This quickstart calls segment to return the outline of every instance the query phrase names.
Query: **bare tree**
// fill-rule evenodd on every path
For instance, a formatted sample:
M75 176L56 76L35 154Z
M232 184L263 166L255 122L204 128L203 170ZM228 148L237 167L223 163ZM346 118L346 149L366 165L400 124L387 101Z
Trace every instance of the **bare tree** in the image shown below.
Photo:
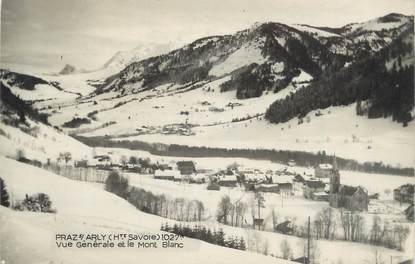
M230 198L228 195L224 195L219 202L217 212L217 220L222 223L227 224L228 224L228 217L231 211L233 206L231 202L230 203Z
M330 207L327 207L323 209L316 215L314 222L314 230L316 234L316 238L318 239L322 238L327 239L333 239L336 231L336 227L335 214L334 210Z
M292 256L292 251L290 245L286 239L285 239L281 242L280 247L282 254L282 258L285 259L290 259Z

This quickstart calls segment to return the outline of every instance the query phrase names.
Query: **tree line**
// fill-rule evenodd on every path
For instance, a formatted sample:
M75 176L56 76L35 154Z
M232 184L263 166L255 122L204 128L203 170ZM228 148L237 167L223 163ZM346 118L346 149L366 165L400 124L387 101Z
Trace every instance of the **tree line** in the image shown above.
M185 221L189 222L194 221L201 221L204 219L205 209L204 204L198 200L189 200L182 198L177 198L173 199L163 194L157 195L151 192L135 186L130 186L128 179L120 175L116 171L112 171L107 178L105 182L105 189L128 201L131 204L141 211L151 214L157 215L166 218L173 219L179 221Z
M364 243L377 246L383 246L389 248L400 250L403 250L403 246L410 233L409 227L403 224L395 223L391 222L387 219L383 219L378 216L373 216L371 223L367 225L364 217L359 213L342 209L339 212L330 207L326 207L317 213L311 223L311 235L313 239L320 240L340 240ZM305 238L307 235L307 223L296 225L296 219L291 218L292 235Z
M246 250L246 246L245 241L243 237L231 236L227 236L221 228L212 231L211 229L200 225L196 225L192 227L185 225L179 225L175 224L171 227L167 222L161 226L161 230L183 236L198 239L204 241L208 243L213 244L220 246L225 247L241 250Z
M301 151L280 150L270 149L244 149L220 148L197 146L187 146L187 145L151 143L135 140L111 140L111 137L107 136L85 137L77 135L73 135L74 138L89 146L94 147L124 148L134 150L141 150L146 151L154 155L167 156L194 157L221 157L244 158L259 160L269 160L278 163L287 164L290 159L295 160L296 164L300 166L315 166L321 163L329 163L333 160L333 156L328 154L324 151L319 151L316 153ZM414 176L414 167L397 167L388 165L381 162L366 162L362 163L352 159L347 159L336 156L339 169L343 170L362 171L360 172L408 176Z

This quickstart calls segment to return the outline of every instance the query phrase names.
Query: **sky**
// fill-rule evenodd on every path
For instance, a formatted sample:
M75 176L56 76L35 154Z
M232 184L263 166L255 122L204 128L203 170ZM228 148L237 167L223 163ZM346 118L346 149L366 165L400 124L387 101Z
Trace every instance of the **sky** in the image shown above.
M361 22L393 12L413 15L415 8L414 0L246 0L1 0L1 64L25 64L57 71L66 64L71 64L78 68L91 69L99 68L118 51L151 45L173 48L177 48L198 38L213 35L229 34L247 28L258 22L275 21L289 24L296 23L336 27L353 22Z

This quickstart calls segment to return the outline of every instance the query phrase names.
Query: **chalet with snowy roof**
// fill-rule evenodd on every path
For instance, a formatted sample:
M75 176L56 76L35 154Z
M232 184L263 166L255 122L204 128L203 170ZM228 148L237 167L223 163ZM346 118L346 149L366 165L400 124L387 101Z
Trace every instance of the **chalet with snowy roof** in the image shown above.
M337 164L334 156L333 165L333 172L330 179L330 189L329 200L330 206L337 208L344 208L351 211L368 211L368 206L369 200L368 193L366 189L360 186L354 187L355 186L341 185L340 182L340 174L337 168Z
M177 169L180 171L181 175L190 175L196 172L196 170L195 165L193 161L179 161L175 164L177 165Z
M189 182L192 183L199 183L197 184L205 183L206 181L206 175L203 173L197 172L195 173L190 175L189 178Z
M279 185L277 184L260 184L256 186L255 187L255 191L263 192L278 193L279 193Z
M180 172L176 170L168 169L164 169L166 170L155 170L154 174L154 178L156 179L169 180L174 180L176 176L177 177L180 176Z
M93 157L93 159L92 164L99 168L106 168L111 166L111 157L107 155L97 155Z
M393 190L393 192L394 200L398 201L401 203L414 203L414 185L412 184L405 184Z
M322 181L316 180L306 180L304 185L304 189L303 194L305 198L309 199L313 199L313 194L315 193L319 193L324 192L325 186L325 185Z
M236 187L237 185L237 176L235 172L231 170L229 170L225 172L217 175L217 182L220 186L231 187Z

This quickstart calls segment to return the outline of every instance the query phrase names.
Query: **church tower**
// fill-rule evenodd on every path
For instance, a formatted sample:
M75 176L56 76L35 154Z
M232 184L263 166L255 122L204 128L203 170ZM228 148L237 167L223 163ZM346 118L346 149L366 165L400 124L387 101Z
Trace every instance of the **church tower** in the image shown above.
M330 194L334 194L338 193L340 186L340 175L337 164L336 157L334 154L333 161L333 166L332 171L330 177Z

